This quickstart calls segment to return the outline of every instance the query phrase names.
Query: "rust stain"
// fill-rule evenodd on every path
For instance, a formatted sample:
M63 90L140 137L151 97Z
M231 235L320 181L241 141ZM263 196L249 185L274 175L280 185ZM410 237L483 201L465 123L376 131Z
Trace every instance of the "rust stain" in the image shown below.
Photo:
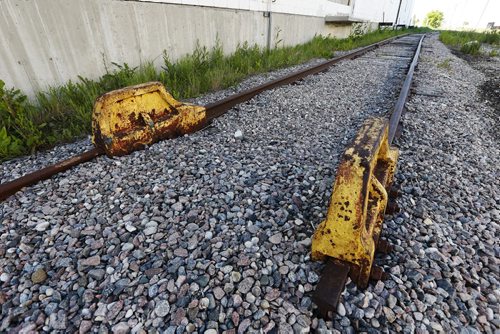
M206 125L206 111L204 107L179 102L172 97L160 82L151 82L117 90L104 94L95 101L92 123L93 133L92 139L96 147L103 149L108 156L115 156L124 155L161 140L173 138L197 131Z
M312 243L312 258L318 260L328 257L349 263L351 279L358 285L363 288L368 284L376 246L382 225L383 216L387 202L387 191L390 187L395 170L398 154L397 150L390 147L388 143L388 121L381 118L374 118L366 121L351 144L347 149L339 166L326 219L319 225L314 235Z

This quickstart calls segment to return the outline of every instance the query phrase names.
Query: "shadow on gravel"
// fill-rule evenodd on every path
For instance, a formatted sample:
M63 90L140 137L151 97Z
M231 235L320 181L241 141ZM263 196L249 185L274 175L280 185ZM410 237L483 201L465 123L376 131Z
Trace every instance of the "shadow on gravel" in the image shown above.
M498 77L498 70L492 68L484 65L483 63L498 62L490 57L481 55L474 56L468 55L454 49L450 49L454 55L464 60L475 69L481 71L487 78L483 83L478 86L478 92L482 100L488 103L493 109L493 114L487 112L487 116L493 118L495 125L493 129L492 128L493 137L500 141L500 77Z
M492 104L494 110L497 117L500 116L500 78L492 76L482 84L479 87L479 91L482 98Z
M484 82L478 87L480 96L483 100L488 102L493 108L493 112L488 114L494 121L494 126L492 130L492 134L494 138L498 141L500 141L500 78L498 77L492 76Z

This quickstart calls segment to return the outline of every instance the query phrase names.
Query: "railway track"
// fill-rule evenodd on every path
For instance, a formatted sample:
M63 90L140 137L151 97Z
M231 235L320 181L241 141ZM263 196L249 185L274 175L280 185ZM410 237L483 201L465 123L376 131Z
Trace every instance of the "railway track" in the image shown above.
M169 323L186 328L190 324L207 328L193 320L183 325L183 319L197 318L188 312L196 308L202 322L217 321L215 314L230 305L237 314L249 315L263 327L275 323L269 310L283 308L292 313L300 313L300 322L310 323L310 318L301 317L313 308L307 296L317 283L320 264L310 262L307 254L312 231L309 222L319 223L327 204L335 168L345 147L362 121L368 116L384 116L390 119L390 141L395 138L423 36L405 36L359 50L320 65L206 105L212 127L193 135L151 145L147 150L117 159L100 158L88 164L79 165L103 154L97 149L0 186L0 197L7 200L3 205L3 219L10 232L5 233L1 251L8 272L25 278L13 283L9 279L1 288L6 298L3 288L15 284L29 290L23 298L34 299L34 293L45 297L33 303L48 316L39 326L62 330L75 330L90 318L104 326L118 325L114 318L132 309L132 319L145 319L145 328L164 328ZM69 304L69 312L57 305L53 312L47 310L55 290L60 301ZM7 324L21 324L20 314L2 314ZM8 198L22 188L50 177L48 181ZM44 283L48 275L51 279L42 292L33 292L30 288ZM27 254L32 263L23 268L16 266ZM231 313L232 326L239 328L247 320L236 321ZM347 100L366 90L369 94L353 101ZM75 316L81 308L88 309L91 315ZM219 330L229 329L231 325L224 320ZM296 249L280 250L280 245L287 245ZM224 114L238 104L238 111ZM35 248L55 250L38 252ZM40 280L32 275L42 272ZM12 249L24 244L19 252ZM233 136L238 129L243 136ZM57 174L71 168L69 173Z
M319 73L344 60L357 58L368 52L388 43L399 44L405 46L414 46L414 40L409 39L412 37L397 37L379 42L321 63L316 65L271 81L261 85L230 96L216 102L210 103L205 106L207 114L207 120L209 122L224 114L232 108L240 103L247 101L256 95L264 91L295 82L307 76ZM50 166L41 169L23 176L15 180L0 184L0 200L3 200L23 188L69 169L74 166L91 160L98 156L103 155L104 151L97 147ZM407 50L402 54L389 54L383 56L385 57L410 57ZM404 103L401 98L399 104ZM402 110L401 104L397 108ZM398 42L394 41L404 38ZM398 121L400 116L396 115Z

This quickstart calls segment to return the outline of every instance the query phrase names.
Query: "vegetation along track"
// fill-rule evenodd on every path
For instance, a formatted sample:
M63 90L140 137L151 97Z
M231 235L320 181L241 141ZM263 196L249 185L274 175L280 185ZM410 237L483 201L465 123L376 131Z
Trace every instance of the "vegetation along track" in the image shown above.
M347 144L368 115L387 115L393 108L420 36L406 36L364 53L350 54L354 61L337 61L334 67L322 67L317 75L305 77L291 85L278 87L248 96L249 102L227 105L233 111L214 119L211 127L192 135L158 143L128 156L112 159L103 156L19 192L2 203L1 249L2 285L2 328L33 328L68 331L96 328L118 330L123 328L166 329L176 325L180 331L196 329L201 332L208 328L246 330L252 328L295 330L321 322L312 313L314 307L309 296L317 281L321 264L311 262L308 255L313 227L321 221L327 206L337 163ZM223 101L206 105L218 116Z

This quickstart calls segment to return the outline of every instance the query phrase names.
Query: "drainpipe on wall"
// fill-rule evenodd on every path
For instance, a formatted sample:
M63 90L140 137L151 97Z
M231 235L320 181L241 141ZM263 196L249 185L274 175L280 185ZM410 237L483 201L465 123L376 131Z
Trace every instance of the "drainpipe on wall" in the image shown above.
M267 17L268 19L267 34L267 49L269 50L271 49L272 31L272 20L271 7L271 3L277 1L275 0L268 0L267 6L267 10L268 11L264 12L264 17Z
M401 7L402 3L403 0L400 0L397 13L396 18L394 24L394 28L396 28L397 30L398 21Z
M267 32L267 41L266 46L268 50L271 49L272 28L272 20L271 13L270 11L266 11L265 13L264 11L264 17L267 17L268 19Z
M350 0L351 11L350 16L354 16L354 9L356 1L357 0L352 0L351 2Z

